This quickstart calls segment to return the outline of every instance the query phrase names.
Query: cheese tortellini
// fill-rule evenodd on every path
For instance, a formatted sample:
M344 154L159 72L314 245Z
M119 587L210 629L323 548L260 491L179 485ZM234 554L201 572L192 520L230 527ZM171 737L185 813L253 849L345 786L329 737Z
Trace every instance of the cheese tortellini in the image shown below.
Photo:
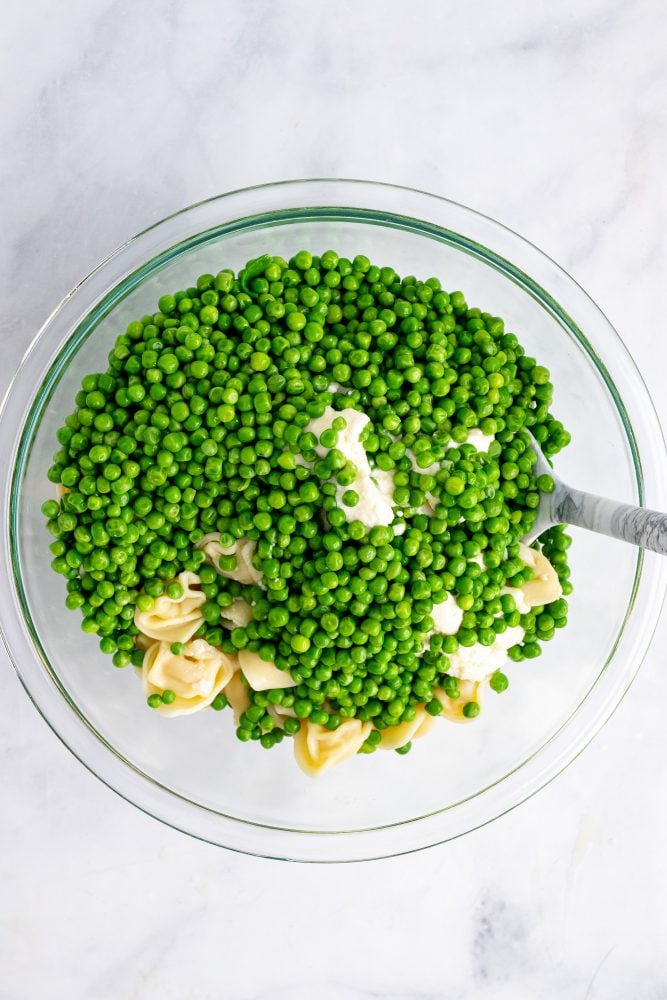
M440 703L442 707L441 718L458 723L464 723L471 720L463 714L463 708L469 702L475 702L481 707L482 701L481 697L484 685L483 681L459 680L459 697L455 699L450 698L443 689L437 688L434 693L435 697Z
M280 670L276 667L274 663L263 660L258 654L246 649L241 649L238 655L241 668L251 688L256 691L264 691L277 688L287 688L295 686L298 682L292 678L289 672Z
M540 605L545 605L560 598L562 594L562 587L556 571L544 554L519 542L519 556L522 562L533 570L534 575L532 579L522 584L520 588L506 586L501 590L501 594L511 595L514 599L517 610L522 614L529 612L531 608Z
M259 655L243 648L238 654L239 671L231 678L224 689L224 693L233 710L235 725L238 726L242 715L251 704L250 691L263 691L279 688L294 687L296 683L289 673L279 670L273 663L262 660ZM282 728L285 717L295 717L294 711L290 708L280 705L270 705L268 711Z
M206 534L195 546L204 552L206 559L220 575L246 585L261 584L262 576L260 572L252 563L252 558L256 550L256 541L249 539L237 539L230 547L223 547L220 542L220 534L216 532ZM224 570L220 568L220 560L221 556L234 556L236 560L236 567L231 570Z
M209 706L222 691L232 709L236 726L253 702L253 693L292 688L299 683L288 673L245 647L231 656L204 640L192 638L204 621L201 609L206 600L198 574L183 571L177 579L182 588L182 597L175 599L164 594L155 600L151 611L135 610L136 646L145 651L141 674L146 697L158 694L162 699L155 709L165 717L190 714ZM508 646L521 641L524 630L518 625L499 633L493 646L462 647L450 655L450 674L459 678L459 696L451 699L441 687L433 693L442 707L441 718L458 723L470 721L462 710L471 701L481 706L483 689L491 673L505 661ZM373 729L372 723L355 718L345 719L333 730L303 718L294 737L294 757L307 776L317 777L358 752ZM512 594L520 613L558 599L563 592L556 571L543 554L522 544L519 558L533 570L534 576L519 588L505 588L503 592ZM207 559L221 575L247 585L260 583L261 575L251 562L257 544L242 538L229 548L221 547L219 533L210 533L199 544ZM430 732L437 718L418 705L413 719L381 731L381 749L398 749ZM241 597L235 597L227 607L221 609L221 624L230 629L247 627L253 619L253 606ZM462 616L454 598L449 596L434 612L435 631L455 635ZM297 717L293 706L269 703L266 709L281 729L287 719ZM234 555L238 563L233 571L222 571L219 566L220 556Z
M174 693L175 699L169 703L160 704L155 710L166 716L173 716L191 714L210 705L216 696L227 686L239 667L238 661L202 639L196 639L184 645L182 654L173 653L169 642L155 641L145 653L142 668L142 682L146 695L159 694L169 691Z
M520 542L519 547L519 556L522 561L533 570L534 575L532 579L524 583L521 588L525 602L530 607L547 604L557 600L563 595L562 587L555 569L543 553Z
M288 673L278 670L274 664L262 660L257 654L244 649L238 652L239 671L235 673L225 686L224 693L233 711L235 725L239 725L241 717L251 703L251 691L264 691L277 688L285 688L295 686L295 682ZM295 717L294 709L281 705L269 705L268 711L282 728L286 717Z
M369 722L363 723L359 718L345 719L336 730L330 730L325 727L307 720L302 720L300 730L294 737L294 754L298 765L308 776L315 777L325 772L335 765L356 754L370 733L373 725Z
M293 708L282 704L277 704L275 705L269 705L267 710L271 716L275 719L280 728L284 728L285 718L297 718L296 713Z
M238 726L242 715L251 704L250 697L250 690L246 680L240 670L233 674L225 686L223 692L229 703L232 708L235 726Z
M134 637L135 647L144 651L148 650L152 644L156 641L148 636L140 633Z
M380 745L381 749L396 749L402 747L409 742L427 735L435 723L435 717L427 713L423 705L418 705L416 711L415 717L412 721L404 722L398 725L389 727L382 732Z
M205 594L199 589L200 579L195 573L183 572L176 579L182 585L183 593L180 598L174 599L164 594L155 599L154 606L150 611L142 611L135 609L134 622L140 633L152 639L163 641L167 643L186 642L191 638L203 622L201 607L206 601Z
M237 627L244 627L249 624L252 619L252 606L242 598L238 597L233 599L231 605L221 608L221 624L231 629Z

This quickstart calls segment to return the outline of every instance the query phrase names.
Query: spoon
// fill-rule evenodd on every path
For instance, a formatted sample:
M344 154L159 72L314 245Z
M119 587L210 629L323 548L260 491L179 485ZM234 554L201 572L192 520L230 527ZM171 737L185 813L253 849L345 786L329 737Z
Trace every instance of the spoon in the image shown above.
M667 514L605 498L570 487L557 477L534 438L530 434L533 450L537 458L535 475L548 474L556 484L553 492L542 494L534 527L522 540L528 545L547 529L558 524L570 524L628 542L639 547L667 555Z

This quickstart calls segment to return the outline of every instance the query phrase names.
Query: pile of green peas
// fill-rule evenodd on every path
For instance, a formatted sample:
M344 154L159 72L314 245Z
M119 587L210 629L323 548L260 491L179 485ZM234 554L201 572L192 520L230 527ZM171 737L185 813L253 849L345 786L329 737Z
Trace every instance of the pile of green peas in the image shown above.
M509 626L522 625L526 638L508 653L512 660L532 659L568 620L565 598L521 615L503 587L520 587L532 574L519 557L519 541L533 525L541 493L554 489L551 476L536 476L528 429L550 457L567 445L571 437L550 411L553 392L549 372L525 351L499 318L469 307L461 291L447 293L436 278L403 277L360 254L351 260L329 250L318 257L303 249L289 260L263 255L240 271L201 275L191 288L159 297L158 311L129 324L109 355L106 372L86 375L62 429L48 479L66 489L42 506L52 541L53 569L67 580L67 608L80 610L82 631L93 634L117 667L142 664L143 652L136 647L135 607L148 611L158 596L181 597L180 571L198 573L204 594L203 623L197 634L230 654L247 647L291 675L297 687L254 693L237 729L238 738L272 748L307 719L333 730L350 717L373 723L362 751L373 752L385 728L414 719L418 704L437 716L436 687L457 698L459 682L448 674L449 657L460 645L489 644ZM336 447L343 417L317 439L307 426L329 407L359 409L371 419L362 439L372 467L393 474L396 522L367 529L353 514L360 497L348 487L338 507L337 486L351 487L357 470ZM207 532L218 532L224 548L243 537L256 541L255 563L262 575L262 586L245 586L219 575L196 546ZM542 536L540 545L560 576L564 595L570 594L567 533L559 526ZM464 613L457 636L432 635L432 610L451 593ZM253 606L253 619L245 628L223 628L222 611L240 596ZM486 454L465 443L472 427L495 437ZM278 725L270 706L290 707L296 716ZM493 690L505 691L508 678L500 670L490 679ZM233 570L234 556L223 556L220 569ZM463 712L472 719L480 709L470 701ZM212 708L227 707L222 693Z

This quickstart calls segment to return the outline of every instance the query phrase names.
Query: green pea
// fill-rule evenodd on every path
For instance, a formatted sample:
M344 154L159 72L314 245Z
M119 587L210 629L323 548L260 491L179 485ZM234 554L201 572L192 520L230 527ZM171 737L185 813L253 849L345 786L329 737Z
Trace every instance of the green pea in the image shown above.
M523 427L527 427L551 457L569 442L569 433L549 413L552 395L548 371L524 353L515 335L505 333L502 321L468 306L462 292L446 293L436 279L400 278L392 268L375 266L362 254L348 258L302 250L289 262L266 255L249 263L238 278L229 270L200 275L192 287L159 297L159 312L129 324L110 353L108 372L84 376L74 410L57 433L57 448L47 479L72 491L43 505L55 570L67 579L67 608L80 609L82 626L119 665L143 663L143 651L134 648L134 611L151 612L158 597L181 601L180 572L198 573L203 623L194 634L232 656L245 647L292 674L298 688L255 693L236 734L270 748L299 729L298 717L277 727L268 705L299 706L296 715L335 731L343 719L358 718L375 726L361 750L372 753L384 728L414 718L416 699L437 715L436 683L458 698L458 681L447 676L448 658L460 646L490 645L506 627L522 624L526 640L509 651L510 660L531 659L567 620L567 601L561 600L522 617L501 589L527 579L515 542L531 528L542 492L551 488L551 477L533 479L534 459ZM346 455L346 418L337 415L316 437L310 427L329 407L358 409L370 419L362 444L373 468L392 477L395 526L367 526L352 515L361 502L356 478L364 473ZM223 577L244 572L244 560L224 553L210 557L199 545L211 533L226 550L240 537L253 541L262 586ZM433 607L452 594L465 615L457 636L431 635ZM544 548L569 595L568 539L560 527L543 535ZM225 629L221 613L240 597L254 607L248 626ZM471 426L496 438L484 455L466 444ZM489 682L496 691L507 681L499 670ZM330 392L332 380L347 388L344 394ZM212 703L217 711L227 705L222 693ZM173 655L184 655L184 643L172 643ZM167 691L153 704L173 704ZM471 562L484 552L484 567Z
M505 674L499 670L497 670L492 675L489 681L490 688L499 694L506 690L509 684L509 680Z

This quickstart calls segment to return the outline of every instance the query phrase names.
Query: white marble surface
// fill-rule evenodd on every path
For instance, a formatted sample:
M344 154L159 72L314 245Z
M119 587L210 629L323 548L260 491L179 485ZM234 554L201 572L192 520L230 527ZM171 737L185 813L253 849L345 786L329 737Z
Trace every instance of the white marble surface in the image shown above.
M317 3L312 0L183 1L4 0L1 51L0 265L3 281L1 387L45 314L83 273L126 237L184 204L238 186L294 176L365 176L433 190L481 209L521 232L572 271L609 315L634 352L666 424L664 315L667 130L667 21L662 0L566 0L562 4L436 0ZM642 673L619 711L590 749L551 786L512 814L461 841L411 857L345 868L286 865L240 857L190 840L157 824L107 791L71 757L35 714L2 653L0 671L0 999L91 1000L371 1000L519 1000L620 1000L667 997L667 790L661 775L667 754L665 645L667 625L663 623Z

